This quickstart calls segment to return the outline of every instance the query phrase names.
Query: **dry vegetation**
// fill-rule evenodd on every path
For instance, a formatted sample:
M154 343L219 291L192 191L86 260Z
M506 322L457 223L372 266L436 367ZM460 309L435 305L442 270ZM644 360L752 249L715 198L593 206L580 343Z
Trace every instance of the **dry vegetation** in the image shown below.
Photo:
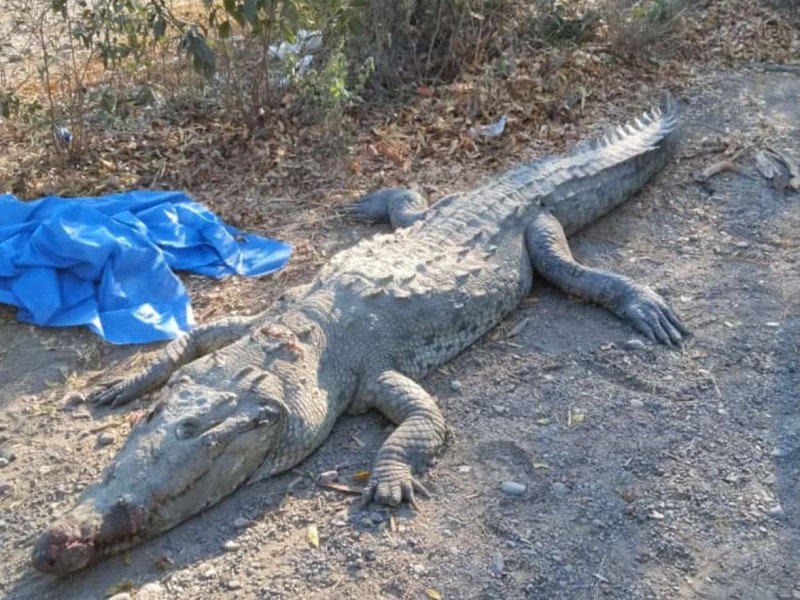
M664 90L680 93L698 71L753 61L779 63L798 59L797 31L791 24L792 3L746 1L594 0L517 2L510 0L411 2L369 2L360 8L334 2L260 2L258 11L241 24L219 4L184 3L176 6L111 0L95 3L115 10L88 18L78 2L57 3L61 13L42 0L11 0L0 24L5 45L0 47L0 189L27 199L49 194L88 195L133 188L183 188L241 227L289 238L314 257L313 244L304 239L309 226L334 217L337 203L369 187L415 182L427 186L433 195L464 186L474 176L569 144L590 124L613 118L649 103ZM322 29L325 39L304 77L285 76L301 57L274 60L267 48L290 39L297 28ZM506 113L509 124L502 140L470 138L469 127L489 123ZM63 125L73 136L67 144L56 133ZM91 42L86 41L88 25L95 27Z

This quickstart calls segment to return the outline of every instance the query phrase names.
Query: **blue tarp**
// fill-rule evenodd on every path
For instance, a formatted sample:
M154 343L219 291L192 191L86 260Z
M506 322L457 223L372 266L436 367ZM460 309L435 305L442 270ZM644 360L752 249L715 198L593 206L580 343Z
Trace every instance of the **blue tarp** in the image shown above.
M236 230L181 192L135 191L94 198L72 198L48 197L32 202L21 202L11 195L0 195L0 303L18 306L18 320L45 326L86 326L109 342L120 344L150 342L174 338L195 324L187 292L173 270L184 270L219 278L233 274L256 276L272 272L284 266L292 250L289 245Z

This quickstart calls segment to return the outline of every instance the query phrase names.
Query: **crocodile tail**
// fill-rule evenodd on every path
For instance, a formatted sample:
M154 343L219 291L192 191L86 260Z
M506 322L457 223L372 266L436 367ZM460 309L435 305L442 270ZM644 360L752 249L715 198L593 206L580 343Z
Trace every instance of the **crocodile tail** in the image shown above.
M569 155L545 162L535 178L547 180L552 186L542 201L560 221L568 233L577 231L618 206L634 194L666 164L674 150L678 119L678 104L669 96L662 106L654 108L638 118L610 130L601 138L581 144Z

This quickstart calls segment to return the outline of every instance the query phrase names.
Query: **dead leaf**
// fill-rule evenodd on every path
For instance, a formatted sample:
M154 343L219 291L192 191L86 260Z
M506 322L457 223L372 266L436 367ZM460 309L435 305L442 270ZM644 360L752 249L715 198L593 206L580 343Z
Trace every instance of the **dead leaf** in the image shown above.
M104 595L107 598L111 597L117 594L124 592L130 592L135 588L134 582L128 579L124 579L117 583L112 585L105 590Z
M425 594L432 600L442 600L442 596L441 595L437 590L431 588L427 588L429 589L426 589Z
M363 471L358 471L353 475L352 480L356 482L367 482L370 476L370 471L366 470L361 470Z
M314 548L319 548L319 535L318 528L316 524L312 523L307 527L306 534L306 538L309 544Z

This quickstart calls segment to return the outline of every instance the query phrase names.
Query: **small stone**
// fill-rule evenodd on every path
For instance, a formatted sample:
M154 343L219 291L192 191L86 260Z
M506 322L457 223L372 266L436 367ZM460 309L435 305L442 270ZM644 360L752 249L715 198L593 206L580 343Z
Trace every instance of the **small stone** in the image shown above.
M98 445L102 447L112 445L116 440L116 436L111 432L103 432L98 436L97 441Z
M252 521L246 518L242 517L238 517L233 521L234 528L239 529L243 529L248 527L252 525Z
M638 398L634 398L630 400L630 406L634 408L640 408L644 407L644 401Z
M86 400L85 395L77 391L73 391L65 396L62 402L62 409L67 410L71 410L75 408L80 405L84 404Z
M160 583L156 582L152 582L144 585L139 589L135 596L135 600L161 600L165 599L167 593L165 587Z
M472 467L467 465L463 465L458 467L458 469L459 473L463 473L466 474L471 472Z
M223 550L230 552L240 549L240 544L233 540L226 540L222 545Z
M776 328L780 327L780 323L775 321L771 321L765 323L766 326L772 328Z
M463 388L463 384L458 380L453 380L450 385L450 386L452 390L457 392L462 390Z
M107 599L108 600L132 600L131 594L127 592L122 592L117 594L116 594Z
M565 484L561 482L556 482L552 484L552 488L554 492L557 496L562 497L568 494L569 490Z
M326 485L337 481L339 476L338 471L334 470L330 470L321 473L318 475L317 480L320 485Z
M239 580L233 579L226 582L226 588L231 591L240 589L242 588L242 584Z
M211 567L202 573L201 577L206 580L209 580L214 578L217 576L217 572L215 568Z
M520 496L524 494L526 490L526 485L511 481L503 481L500 486L500 490L504 493L511 496Z
M4 457L0 457L0 468L3 468L9 465L9 460L8 459Z
M498 577L502 576L504 572L504 559L501 553L496 552L491 555L491 572L493 576Z
M650 515L650 516L653 520L657 520L660 521L665 519L665 515L663 513L654 510Z
M643 349L646 347L644 342L640 339L634 338L629 340L624 343L625 348L632 350L638 350Z
M775 519L782 520L786 518L786 514L782 506L779 504L772 507L768 510L769 515Z
M414 574L420 576L425 574L426 573L426 569L424 565L420 564L414 564L412 567L412 572L413 570Z

